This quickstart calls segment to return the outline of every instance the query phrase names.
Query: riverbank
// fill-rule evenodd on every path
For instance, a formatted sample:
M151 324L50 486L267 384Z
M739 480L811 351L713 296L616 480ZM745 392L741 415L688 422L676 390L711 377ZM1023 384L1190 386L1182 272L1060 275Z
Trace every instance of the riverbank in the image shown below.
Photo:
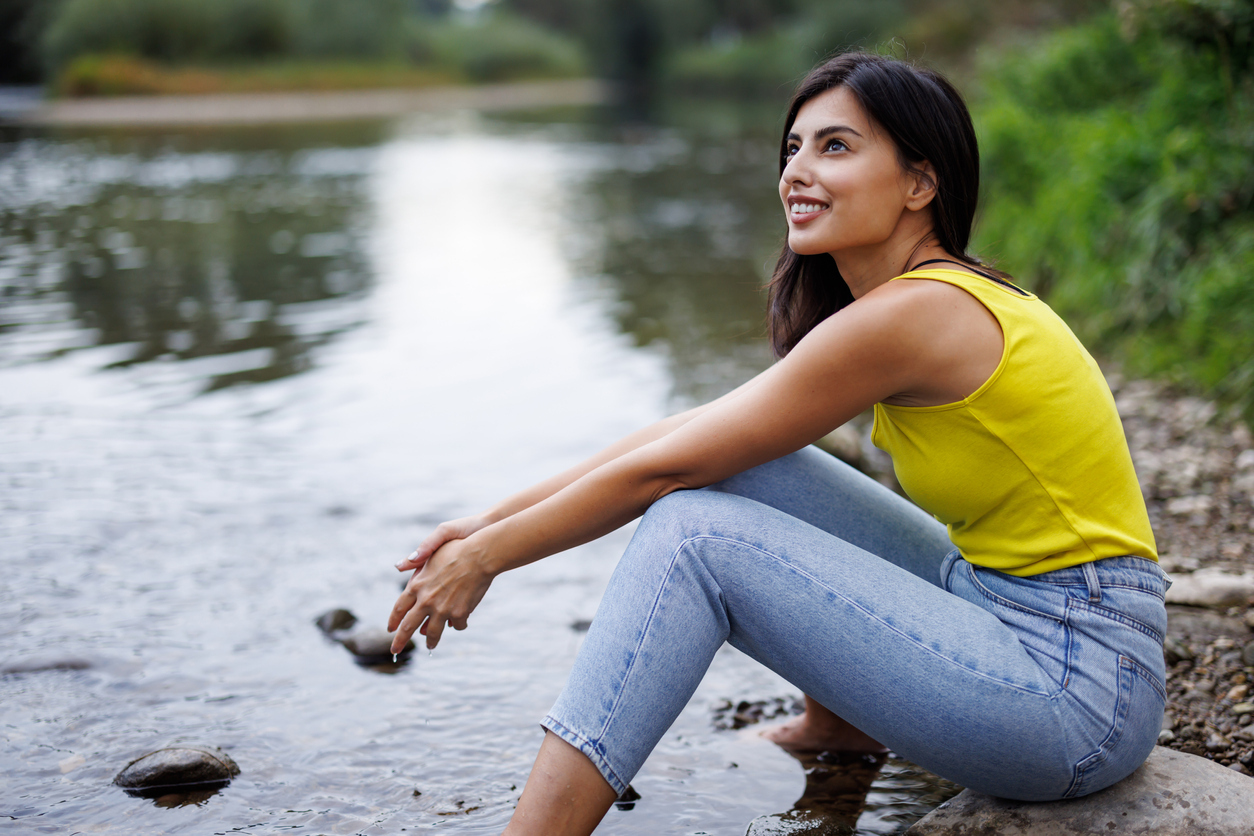
M73 127L142 126L176 126L289 123L396 117L404 114L465 109L498 111L518 109L599 104L610 100L613 91L607 83L591 79L577 79L468 86L464 85L409 89L380 89L351 91L247 93L50 100L10 113L8 121L24 125Z
M1254 773L1254 709L1250 696L1254 674L1254 605L1247 592L1254 577L1254 437L1244 422L1207 401L1179 395L1156 383L1110 378L1155 531L1162 566L1176 581L1168 602L1192 586L1196 571L1218 580L1209 606L1169 606L1167 706L1161 745L1210 759L1248 775Z

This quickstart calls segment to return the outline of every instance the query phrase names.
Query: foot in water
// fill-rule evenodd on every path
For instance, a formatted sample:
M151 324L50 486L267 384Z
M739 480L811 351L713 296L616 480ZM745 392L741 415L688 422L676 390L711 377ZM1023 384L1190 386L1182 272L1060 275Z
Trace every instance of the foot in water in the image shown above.
M795 752L842 752L880 754L888 752L887 748L875 740L807 696L805 700L805 712L801 715L768 727L759 732L761 736L787 750Z

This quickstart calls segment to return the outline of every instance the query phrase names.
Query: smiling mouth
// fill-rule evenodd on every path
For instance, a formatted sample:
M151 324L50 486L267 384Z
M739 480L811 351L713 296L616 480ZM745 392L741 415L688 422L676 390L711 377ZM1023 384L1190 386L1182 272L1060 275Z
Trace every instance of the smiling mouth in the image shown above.
M808 219L808 216L814 216L830 207L826 204L814 202L795 202L790 204L790 216L795 220Z

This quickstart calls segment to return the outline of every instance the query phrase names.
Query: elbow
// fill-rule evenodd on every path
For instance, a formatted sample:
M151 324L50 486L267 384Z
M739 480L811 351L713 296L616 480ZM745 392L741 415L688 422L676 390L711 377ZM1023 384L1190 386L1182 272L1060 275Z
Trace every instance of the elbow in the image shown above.
M693 480L678 474L669 474L655 478L650 486L649 501L650 506L666 496L678 491L699 489L705 484L698 484Z

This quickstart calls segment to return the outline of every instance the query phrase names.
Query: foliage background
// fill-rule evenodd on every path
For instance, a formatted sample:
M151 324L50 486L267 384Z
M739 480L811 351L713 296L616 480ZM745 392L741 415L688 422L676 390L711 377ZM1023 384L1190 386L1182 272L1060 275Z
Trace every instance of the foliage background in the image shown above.
M884 50L946 70L967 91L982 142L985 199L975 247L1054 304L1090 347L1134 373L1165 377L1235 404L1254 415L1254 0L571 0L72 0L0 0L0 83L44 82L66 94L90 94L305 87L324 88L495 81L597 74L618 81L638 104L633 118L648 119L650 98L686 96L782 102L797 79L822 57L852 46Z

